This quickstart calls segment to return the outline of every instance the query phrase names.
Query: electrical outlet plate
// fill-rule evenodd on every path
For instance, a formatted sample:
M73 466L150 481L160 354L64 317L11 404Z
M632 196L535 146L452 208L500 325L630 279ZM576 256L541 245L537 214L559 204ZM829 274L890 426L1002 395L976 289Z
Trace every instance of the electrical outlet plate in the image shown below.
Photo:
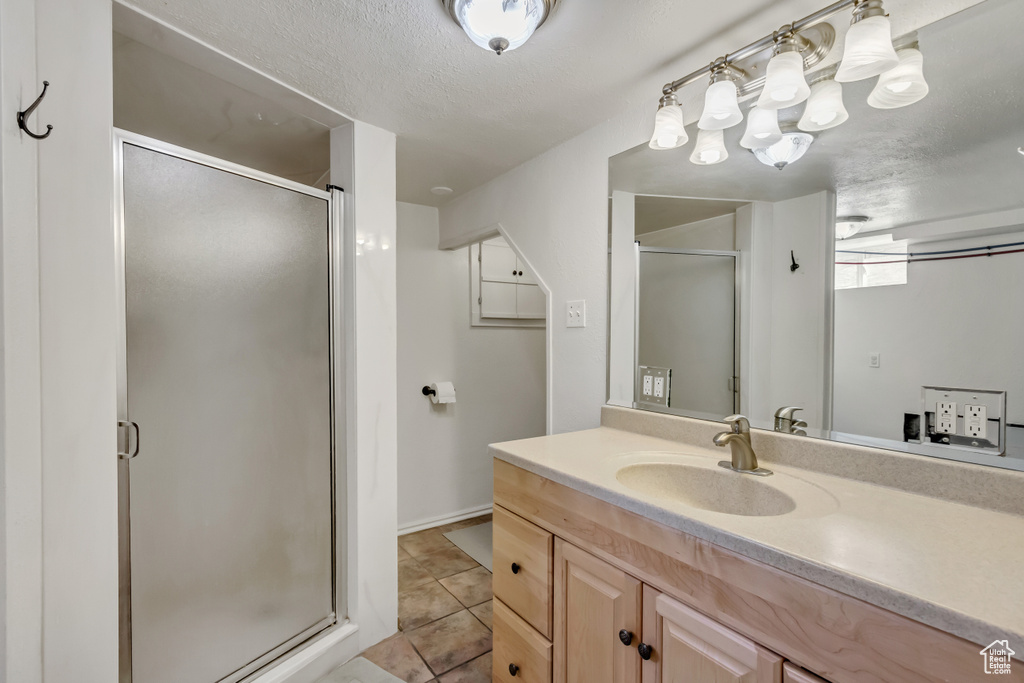
M586 327L586 322L585 301L569 301L567 304L567 327L572 328L581 328Z
M932 386L924 386L922 390L921 431L921 441L955 449L966 450L991 454L1004 455L1006 450L1006 392Z
M639 366L638 371L638 381L636 403L640 405L668 408L670 404L671 380L671 369L648 366Z

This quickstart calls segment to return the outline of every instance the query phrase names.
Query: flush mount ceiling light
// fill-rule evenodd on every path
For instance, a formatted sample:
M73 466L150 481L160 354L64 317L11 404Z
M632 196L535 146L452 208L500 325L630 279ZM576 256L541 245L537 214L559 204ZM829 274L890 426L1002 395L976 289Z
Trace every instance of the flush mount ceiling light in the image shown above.
M849 114L844 105L842 85L834 80L830 79L818 82L811 86L811 90L806 109L798 124L799 129L808 132L818 132L836 127L849 120Z
M847 239L855 235L861 231L866 223L872 220L866 216L843 216L837 218L835 232L836 239L843 240Z
M453 193L453 191L450 187L443 186L432 187L430 191L433 194L439 196L445 196Z
M659 150L675 149L687 143L689 138L685 130L683 114L675 95L667 95L662 98L658 112L656 116L655 129L649 145L652 149Z
M517 48L524 44L544 22L550 14L558 0L441 0L454 19L474 43L499 55Z
M783 133L782 140L769 147L752 150L757 159L765 165L772 166L781 171L789 165L797 161L805 155L814 140L813 136L807 133L799 132Z
M769 147L781 141L783 137L778 120L778 111L763 109L755 106L748 115L746 131L740 142L741 146L747 149L756 149Z
M697 165L708 166L724 162L729 155L724 143L724 134L722 130L700 130L698 134L695 149L690 158L691 162Z
M650 147L656 150L674 149L686 143L685 120L676 96L681 89L710 75L712 83L705 94L705 106L697 125L701 132L720 132L743 121L739 103L757 95L757 105L751 111L740 145L755 152L764 163L780 169L800 158L815 139L806 132L826 131L849 120L841 83L882 75L868 103L879 109L897 108L918 101L929 93L922 69L923 60L913 33L899 39L899 56L892 40L890 23L880 0L840 0L715 61L682 78L664 86ZM851 7L853 16L842 62L817 74L812 88L806 74L830 54L837 34L828 20ZM716 136L699 135L691 160L700 165L719 163L728 157L728 151ZM797 127L805 133L782 133L779 129L779 111L807 101Z
M899 65L881 75L877 84L868 99L868 105L878 109L893 109L908 106L925 98L930 90L923 73L923 55L918 49L911 47L898 51Z
M712 67L711 84L706 93L704 110L697 127L702 130L723 130L737 125L743 121L743 116L739 108L737 82L740 76L730 66L720 64Z
M856 0L851 28L847 34L843 59L835 79L840 82L852 82L874 77L897 66L899 61L892 43L891 24L882 6L882 0Z

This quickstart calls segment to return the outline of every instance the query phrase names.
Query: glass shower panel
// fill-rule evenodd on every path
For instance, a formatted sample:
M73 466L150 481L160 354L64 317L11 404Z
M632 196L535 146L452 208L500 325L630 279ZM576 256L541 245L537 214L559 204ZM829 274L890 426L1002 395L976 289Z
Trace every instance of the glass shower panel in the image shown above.
M639 256L638 311L638 363L642 366L652 366L672 369L669 409L691 413L708 413L725 417L737 410L734 386L736 373L736 286L735 257L728 255L668 253L641 250Z
M123 145L127 390L127 416L139 426L141 448L130 464L131 666L133 683L211 683L243 677L262 659L334 622L329 214L326 200L138 146Z

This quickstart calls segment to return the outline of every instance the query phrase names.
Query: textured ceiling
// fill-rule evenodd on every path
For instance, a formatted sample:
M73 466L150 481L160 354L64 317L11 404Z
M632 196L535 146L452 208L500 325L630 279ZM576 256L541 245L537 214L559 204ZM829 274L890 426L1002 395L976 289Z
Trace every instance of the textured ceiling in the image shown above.
M683 75L670 64L697 65L718 56L690 50L732 28L748 41L777 28L776 22L818 10L823 0L733 0L727 4L670 0L562 0L551 18L524 47L499 57L474 46L448 16L439 0L358 1L354 0L303 0L299 2L223 0L136 0L131 4L351 116L398 133L398 191L400 200L435 205L447 200L430 194L429 188L442 184L462 193L623 111L628 106L647 99L655 109L660 86L670 77ZM889 0L892 5L912 0Z
M920 103L899 110L878 111L865 104L874 80L846 85L844 98L852 118L843 126L820 133L806 157L781 172L763 165L737 144L743 127L727 131L726 140L731 156L724 164L702 168L687 162L693 144L668 152L654 152L643 145L613 158L611 165L612 189L659 195L777 201L829 189L837 191L839 215L863 214L872 217L872 230L932 220L1024 206L1024 159L1016 150L1024 141L1021 114L1024 109L1024 90L1014 85L1024 78L1024 50L1019 49L1019 32L1024 23L1024 3L1019 0L990 0L918 31L931 95ZM784 111L783 118L795 119L800 109Z

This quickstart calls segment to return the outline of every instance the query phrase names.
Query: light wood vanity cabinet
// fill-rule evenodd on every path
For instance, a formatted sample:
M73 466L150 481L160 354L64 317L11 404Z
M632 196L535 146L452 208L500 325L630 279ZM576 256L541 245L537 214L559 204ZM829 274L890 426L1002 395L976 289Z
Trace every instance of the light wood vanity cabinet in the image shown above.
M741 556L496 459L494 529L494 680L504 683L870 683L960 683L984 679L975 644ZM1017 671L1005 680L1024 681Z

